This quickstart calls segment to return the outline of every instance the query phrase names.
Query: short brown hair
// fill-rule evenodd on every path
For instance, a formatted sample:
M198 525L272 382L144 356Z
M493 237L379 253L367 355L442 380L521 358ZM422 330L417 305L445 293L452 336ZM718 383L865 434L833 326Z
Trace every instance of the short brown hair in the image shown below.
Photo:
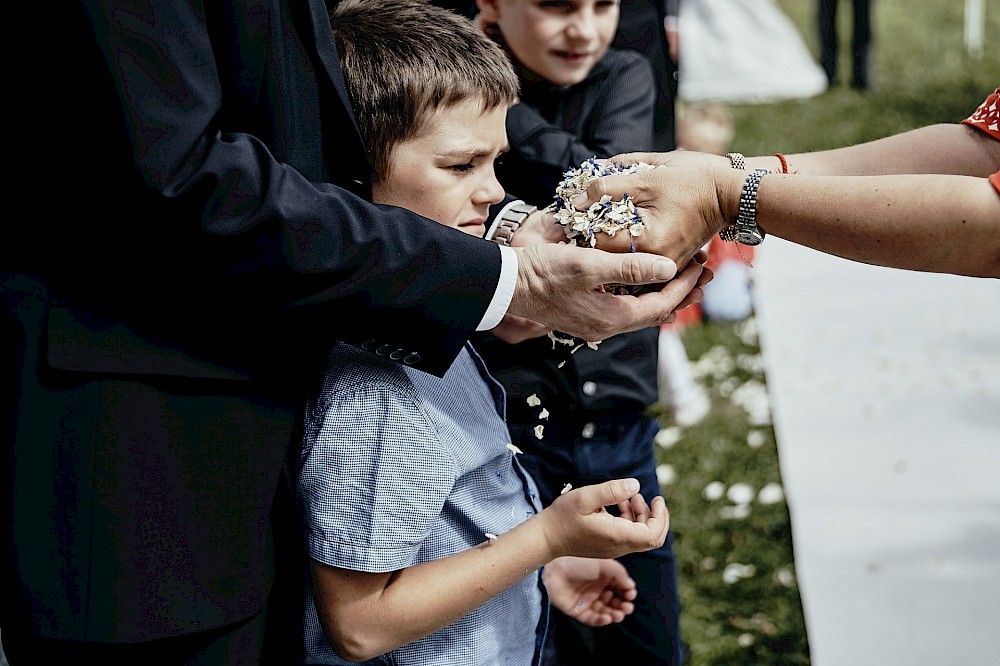
M343 0L331 13L331 23L349 94L369 156L373 179L378 179L388 173L390 156L395 146L419 133L430 114L437 109L471 99L481 100L485 111L514 103L519 93L519 82L511 64L501 49L468 19L447 9L430 4L423 0Z

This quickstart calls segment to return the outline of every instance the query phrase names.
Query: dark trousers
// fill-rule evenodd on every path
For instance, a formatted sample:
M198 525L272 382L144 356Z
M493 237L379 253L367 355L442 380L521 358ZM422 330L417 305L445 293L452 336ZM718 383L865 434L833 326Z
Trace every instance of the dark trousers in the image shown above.
M852 84L858 88L868 88L868 53L871 37L870 0L852 0L853 24L852 50L854 67ZM820 61L831 84L836 80L838 58L837 11L839 0L819 0L818 22L820 43Z
M633 666L679 666L682 662L676 565L671 538L669 534L666 543L657 550L627 555L620 559L636 582L638 591L634 612L619 624L596 628L587 627L556 611L551 613L548 645L546 651L546 666L592 666L622 664ZM634 477L640 481L642 495L648 500L661 494L655 470L654 437L659 427L655 420L645 417L633 418L629 421L593 419L596 430L591 438L572 437L568 432L558 433L546 426L545 448L519 443L525 454L521 459L537 482L545 505L557 498L565 482L577 487L606 481L615 478Z

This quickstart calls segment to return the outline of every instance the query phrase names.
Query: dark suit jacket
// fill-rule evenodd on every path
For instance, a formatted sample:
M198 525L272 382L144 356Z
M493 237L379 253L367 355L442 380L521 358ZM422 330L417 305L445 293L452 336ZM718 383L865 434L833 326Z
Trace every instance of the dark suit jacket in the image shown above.
M654 119L654 136L653 151L669 151L675 149L675 110L678 86L678 65L670 59L664 27L664 20L669 0L621 0L619 26L613 46L620 48L632 48L646 55L653 65L656 74L657 104Z
M512 106L507 115L506 128L511 150L502 157L497 167L497 177L507 191L516 192L524 201L542 207L551 204L565 172L592 157L605 158L622 153L649 149L652 142L652 120L655 110L654 80L650 65L642 55L626 49L610 49L582 82L571 86L556 86L544 80L529 81L522 75L520 103Z
M342 80L322 0L215 0L206 3L87 0L55 8L24 2L10 20L40 29L37 42L9 68L8 99L19 118L7 148L19 173L10 187L25 210L0 241L0 366L3 375L0 588L2 629L49 637L104 641L139 641L203 630L250 617L263 607L272 580L268 514L303 389L323 367L323 349L335 337L424 370L442 374L483 315L495 289L501 263L497 246L398 209L367 204L368 166Z

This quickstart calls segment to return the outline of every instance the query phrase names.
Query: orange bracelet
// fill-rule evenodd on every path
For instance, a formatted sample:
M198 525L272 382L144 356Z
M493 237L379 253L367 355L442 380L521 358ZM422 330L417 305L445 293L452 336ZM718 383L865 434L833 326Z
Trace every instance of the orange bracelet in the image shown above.
M781 173L785 174L789 173L787 160L783 154L779 153L775 154L775 155L779 160L781 164Z

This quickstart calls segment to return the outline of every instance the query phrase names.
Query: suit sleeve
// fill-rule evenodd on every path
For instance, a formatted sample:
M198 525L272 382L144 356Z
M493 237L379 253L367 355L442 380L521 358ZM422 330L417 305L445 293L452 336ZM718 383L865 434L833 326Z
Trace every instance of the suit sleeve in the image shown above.
M317 93L326 76L340 81L336 55L323 4L253 2L235 3L247 16L222 16L216 3L156 2L122 3L90 0L78 20L88 23L105 70L101 78L89 81L92 97L102 94L102 83L115 91L103 111L115 119L124 142L103 146L114 164L100 178L87 174L77 187L79 207L101 207L106 223L95 235L64 235L59 265L67 272L80 262L69 248L90 247L85 282L104 288L107 300L131 304L161 321L181 311L209 317L223 305L227 318L260 329L283 325L313 334L402 351L420 367L442 373L486 312L500 273L500 255L495 245L440 226L400 208L377 206L344 188L367 180L367 163L348 108L334 101L334 86ZM200 326L197 335L210 336L216 327ZM312 46L320 56L303 55Z

